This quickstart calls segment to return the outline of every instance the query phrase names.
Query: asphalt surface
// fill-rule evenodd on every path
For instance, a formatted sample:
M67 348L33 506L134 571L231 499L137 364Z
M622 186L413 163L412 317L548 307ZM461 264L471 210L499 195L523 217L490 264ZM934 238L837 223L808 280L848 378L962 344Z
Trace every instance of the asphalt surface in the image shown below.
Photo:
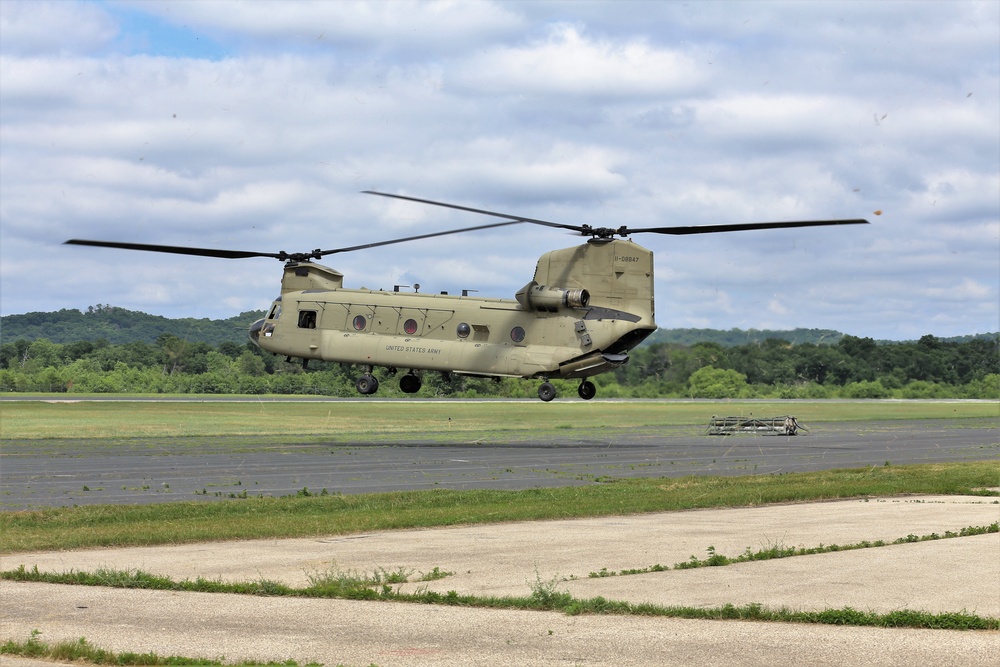
M179 579L201 577L230 581L275 580L298 586L322 572L408 571L415 577L437 568L450 574L437 581L403 586L481 595L527 595L540 585L578 597L700 607L757 603L769 608L890 611L961 612L1000 618L1000 537L997 533L714 567L598 577L589 573L676 564L696 555L704 558L709 545L727 556L777 545L802 547L893 539L990 524L1000 519L997 498L938 496L664 513L636 516L386 532L322 539L276 540L12 555L1 559L4 570L23 565L49 571L139 568ZM432 605L166 592L0 582L0 639L25 640L35 629L46 642L86 640L104 649L240 661L245 659L391 667L435 665L774 665L994 665L1000 644L1000 632L893 629L737 621L702 621L634 616L569 616L561 613L479 609ZM24 667L38 663L5 658L4 665Z
M707 436L702 429L687 427L618 433L614 437L577 430L541 441L471 442L444 445L425 441L403 441L389 445L370 443L271 442L265 438L215 438L116 439L110 446L105 440L70 439L5 442L0 464L3 488L0 509L9 510L105 503L146 503L199 500L210 501L247 495L284 496L303 491L353 493L441 488L456 489L486 488L509 489L594 484L605 478L767 474L902 464L1000 459L1000 432L995 419L964 419L808 424L809 432L794 436L763 435Z

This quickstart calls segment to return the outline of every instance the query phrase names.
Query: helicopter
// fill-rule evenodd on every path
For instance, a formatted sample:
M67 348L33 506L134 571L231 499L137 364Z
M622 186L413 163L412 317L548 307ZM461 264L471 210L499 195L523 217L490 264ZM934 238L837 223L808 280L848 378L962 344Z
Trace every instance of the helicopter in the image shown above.
M589 378L627 364L629 352L656 330L654 302L653 253L627 237L642 233L680 235L870 223L863 219L824 220L636 228L564 224L410 196L367 190L362 193L494 217L504 221L347 247L294 253L274 253L75 239L66 244L232 259L267 257L284 262L280 291L264 317L250 325L249 339L261 349L291 360L320 360L362 367L354 385L360 395L375 395L380 384L373 370L384 367L390 376L405 368L399 380L400 391L411 395L421 389L423 372L501 379L506 378L541 379L537 394L545 403L557 397L553 378L579 379L578 396L587 401L596 396L596 386ZM344 288L344 274L314 261L329 255L516 224L530 224L568 230L587 239L580 245L544 253L538 260L533 278L511 298L472 297L467 289L460 295Z

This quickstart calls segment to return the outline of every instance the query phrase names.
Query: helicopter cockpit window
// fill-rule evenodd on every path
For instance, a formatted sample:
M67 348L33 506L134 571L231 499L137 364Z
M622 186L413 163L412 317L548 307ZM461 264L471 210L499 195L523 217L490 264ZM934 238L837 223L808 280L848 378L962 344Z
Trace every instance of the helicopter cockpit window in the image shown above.
M313 310L304 310L299 311L298 324L299 328L315 329L317 320L317 312Z
M355 330L360 331L364 330L366 326L367 322L366 318L362 315L357 315L353 320L353 326Z
M525 331L521 326L516 326L511 330L510 335L513 342L518 343L522 342L525 337Z
M275 304L272 308L266 319L276 320L280 317L281 311L281 304Z
M471 327L469 324L462 322L457 327L457 335L461 338L466 338L470 335L471 331Z

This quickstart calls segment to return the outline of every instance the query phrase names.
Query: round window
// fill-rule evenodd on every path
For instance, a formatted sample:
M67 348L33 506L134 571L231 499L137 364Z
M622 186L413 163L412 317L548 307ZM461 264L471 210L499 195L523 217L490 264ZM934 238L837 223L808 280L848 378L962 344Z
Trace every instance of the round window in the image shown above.
M519 343L523 341L525 337L525 331L521 326L516 326L511 330L510 334L511 338L515 343Z
M405 333L412 335L417 331L417 322L412 318L406 320L404 324L404 329Z
M360 331L365 329L367 323L366 318L362 315L357 315L353 321L353 325L356 330Z
M457 327L457 335L461 338L467 338L471 332L471 328L469 324L462 322Z

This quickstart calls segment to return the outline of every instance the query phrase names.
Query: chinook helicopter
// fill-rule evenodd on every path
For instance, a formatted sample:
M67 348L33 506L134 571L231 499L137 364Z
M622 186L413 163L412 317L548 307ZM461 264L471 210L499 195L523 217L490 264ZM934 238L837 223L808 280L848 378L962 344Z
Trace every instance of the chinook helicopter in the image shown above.
M297 253L271 253L72 239L67 244L233 259L268 257L285 262L280 291L264 317L250 326L249 338L263 350L291 359L331 361L363 367L363 372L356 380L356 390L363 395L373 395L380 386L373 369L384 368L392 375L405 368L398 385L404 393L415 393L421 388L421 371L497 379L510 378L542 379L537 394L542 401L551 401L557 394L552 378L579 379L578 395L587 401L596 395L596 388L589 378L627 364L629 351L654 332L653 252L624 237L640 233L679 235L869 223L863 219L830 220L639 228L612 228L564 224L414 197L367 190L363 193L495 217L504 221L348 247ZM522 223L568 230L588 239L581 245L542 254L532 279L510 299L473 296L344 288L342 273L315 262L327 255Z

